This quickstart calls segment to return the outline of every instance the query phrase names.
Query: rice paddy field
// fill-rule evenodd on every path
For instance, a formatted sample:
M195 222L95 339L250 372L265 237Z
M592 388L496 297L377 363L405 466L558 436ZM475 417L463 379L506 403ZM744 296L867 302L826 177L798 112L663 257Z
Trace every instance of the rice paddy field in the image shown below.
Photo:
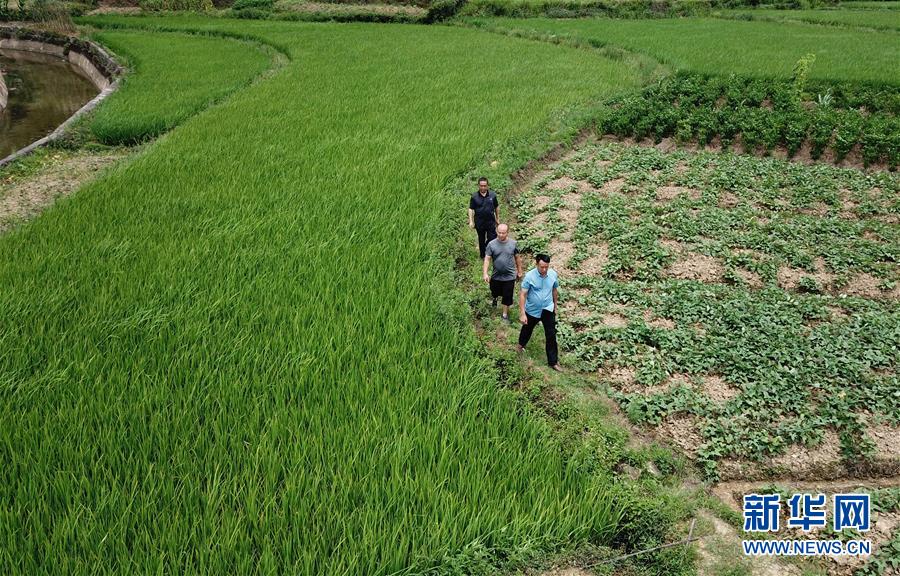
M815 54L815 62L808 73L811 79L899 84L896 62L900 60L900 45L894 32L818 26L796 22L741 21L710 18L686 18L627 20L602 18L557 20L546 18L518 19L471 19L474 25L500 29L533 31L546 36L568 37L585 41L597 46L612 46L645 54L681 70L713 75L732 74L761 77L790 77L796 62L808 54Z
M134 146L98 178L33 219L0 232L0 574L196 573L374 575L535 573L535 561L587 547L586 566L617 575L757 575L725 543L657 552L617 573L596 560L673 541L700 507L727 512L746 482L765 482L770 493L796 482L875 477L877 546L876 562L843 566L810 563L802 574L876 575L897 561L900 469L900 330L900 180L895 173L741 155L688 142L634 142L594 134L661 69L724 77L695 83L729 88L708 103L727 125L726 102L799 115L835 105L796 90L796 62L814 52L810 80L844 83L830 98L849 109L871 101L865 116L892 119L900 48L893 31L785 22L700 18L637 20L467 19L457 26L233 20L184 14L152 17L90 16L78 22L132 68L121 89L80 126L95 148ZM522 357L510 351L516 329L490 319L484 294L467 284L473 257L464 248L464 205L475 175L488 174L526 252L549 251L563 279L560 332L566 376L549 375L534 366L541 335ZM583 140L549 162L512 173L581 129ZM833 129L863 142L863 122ZM777 564L768 573L801 575L796 566ZM759 86L778 77L777 99ZM878 133L880 145L891 150L893 135ZM646 443L645 432L678 452ZM752 89L760 97L750 102L735 92ZM26 175L36 160L12 167Z
M851 26L877 29L896 30L900 29L900 10L894 9L864 9L854 10L850 9L830 10L738 10L722 11L720 15L728 17L765 20L788 21L794 21L843 26Z
M439 216L452 199L439 194L444 184L494 141L519 136L547 122L551 110L635 87L635 76L624 65L581 52L454 28L230 22L187 17L140 23L255 38L284 49L291 63L152 143L140 154L33 221L0 237L0 462L0 571L6 574L113 572L214 573L391 574L461 566L499 551L507 558L582 540L609 541L621 510L604 483L568 465L542 422L501 391L474 355L462 314L447 303L441 277ZM137 111L150 131L171 119L170 110L123 90L101 125L123 125L115 116ZM136 60L173 37L118 30L101 34ZM181 38L166 49L183 52L169 64L183 68L208 49L207 38ZM253 51L231 67L242 84L261 64Z

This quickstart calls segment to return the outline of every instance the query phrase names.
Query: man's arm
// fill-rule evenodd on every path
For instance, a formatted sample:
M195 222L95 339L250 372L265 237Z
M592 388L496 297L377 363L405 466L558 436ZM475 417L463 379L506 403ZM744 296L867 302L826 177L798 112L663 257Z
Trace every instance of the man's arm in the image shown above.
M519 292L520 296L519 297L520 321L523 325L527 323L527 316L525 311L525 307L528 290L526 288L522 287Z
M500 224L499 207L499 200L495 195L495 208L494 212L496 224L498 225Z
M486 253L483 263L483 278L486 283L490 283L490 277L488 273L489 267L491 260L491 255Z
M517 279L522 279L523 275L522 268L521 256L518 252L515 255L515 262L517 273Z
M558 309L557 302L558 304L558 288L554 287L552 293L553 302L554 306L554 313L557 313Z

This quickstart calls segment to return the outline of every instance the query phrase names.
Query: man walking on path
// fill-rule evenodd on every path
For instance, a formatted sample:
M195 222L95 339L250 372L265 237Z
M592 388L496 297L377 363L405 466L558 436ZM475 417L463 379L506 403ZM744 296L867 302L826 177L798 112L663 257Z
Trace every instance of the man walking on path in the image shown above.
M496 227L499 222L499 202L494 191L489 189L487 178L481 177L478 181L478 189L471 198L468 212L469 218L469 227L477 229L480 258L484 260L485 250L487 243L496 238Z
M489 242L486 247L483 263L483 280L489 284L493 300L493 305L496 306L498 297L502 300L502 320L509 323L509 307L512 306L515 281L522 278L522 269L521 258L518 251L516 241L508 238L508 226L500 223L497 227L497 237ZM487 271L493 262L493 270L490 276Z
M518 351L522 352L530 339L535 326L540 322L543 326L545 335L547 360L550 367L557 371L563 371L558 362L558 351L556 337L556 325L555 314L557 309L559 281L556 271L549 268L550 257L545 254L537 254L536 259L536 267L526 274L520 288L519 306L520 310L520 320L522 324L518 342Z

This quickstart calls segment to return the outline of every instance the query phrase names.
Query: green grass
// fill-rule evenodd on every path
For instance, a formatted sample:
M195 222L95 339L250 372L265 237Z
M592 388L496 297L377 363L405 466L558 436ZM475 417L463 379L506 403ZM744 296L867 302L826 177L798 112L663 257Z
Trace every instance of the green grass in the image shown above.
M209 105L218 101L244 86L271 65L272 55L255 44L222 38L187 36L182 34L99 32L94 35L95 39L125 58L131 71L124 79L118 92L103 105L92 118L90 128L97 139L106 144L132 144L155 137L171 129Z
M644 53L680 69L710 74L734 74L764 77L789 77L796 62L808 53L816 53L816 60L810 71L810 78L837 81L863 81L900 84L896 62L900 61L900 43L893 32L856 30L788 22L736 21L708 18L636 20L594 19L570 20L497 18L472 20L475 25L536 31L542 34L568 36L588 41L596 45L609 45Z
M883 9L896 10L900 9L900 1L894 0L886 0L882 1L874 0L852 0L850 1L844 1L840 3L840 8L863 9Z
M201 573L386 574L401 572L471 573L496 556L514 560L566 543L610 540L621 504L612 503L607 483L568 464L547 427L512 395L498 390L488 363L479 360L466 306L458 306L438 255L463 219L465 199L442 193L443 186L495 143L531 134L562 106L635 88L637 78L624 65L584 52L457 28L240 22L189 17L91 20L96 23L150 25L258 37L289 51L291 64L184 123L129 162L0 240L0 559L2 573ZM130 54L144 54L160 45L154 34L103 32ZM184 54L171 73L183 77L196 69ZM131 113L120 105L106 114L120 122ZM201 53L209 43L172 43ZM441 214L458 208L459 222L442 221Z
M723 16L733 18L742 18L758 20L797 21L844 26L852 26L891 30L900 30L900 10L876 10L872 9L854 10L836 10L729 10L718 13Z
M571 254L556 263L570 271L560 335L574 363L590 373L602 369L616 397L633 420L656 425L670 416L687 415L696 419L696 432L702 439L698 455L714 478L716 460L734 457L764 461L795 443L814 447L828 428L840 434L842 452L850 461L876 453L868 428L880 421L900 426L897 367L900 363L900 291L900 232L896 225L900 177L884 172L871 174L821 165L810 167L776 160L708 153L663 153L653 148L602 144L585 148L553 170L517 199L521 246L553 254ZM732 390L729 399L709 395L705 377L719 376ZM581 190L574 230L560 210L575 205L572 193ZM669 325L654 324L652 318L667 318ZM621 319L613 324L604 316L612 313Z

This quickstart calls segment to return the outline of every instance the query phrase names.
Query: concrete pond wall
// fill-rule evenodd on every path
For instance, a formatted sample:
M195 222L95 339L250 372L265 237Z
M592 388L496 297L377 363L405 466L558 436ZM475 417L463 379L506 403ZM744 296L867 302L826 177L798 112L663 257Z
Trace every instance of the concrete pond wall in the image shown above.
M16 50L51 55L67 60L87 77L98 90L99 94L82 107L51 134L19 150L0 160L0 167L59 137L76 118L92 109L117 88L119 76L124 72L122 68L109 53L93 42L47 32L9 26L0 26L0 49ZM7 104L8 92L0 74L0 110Z

